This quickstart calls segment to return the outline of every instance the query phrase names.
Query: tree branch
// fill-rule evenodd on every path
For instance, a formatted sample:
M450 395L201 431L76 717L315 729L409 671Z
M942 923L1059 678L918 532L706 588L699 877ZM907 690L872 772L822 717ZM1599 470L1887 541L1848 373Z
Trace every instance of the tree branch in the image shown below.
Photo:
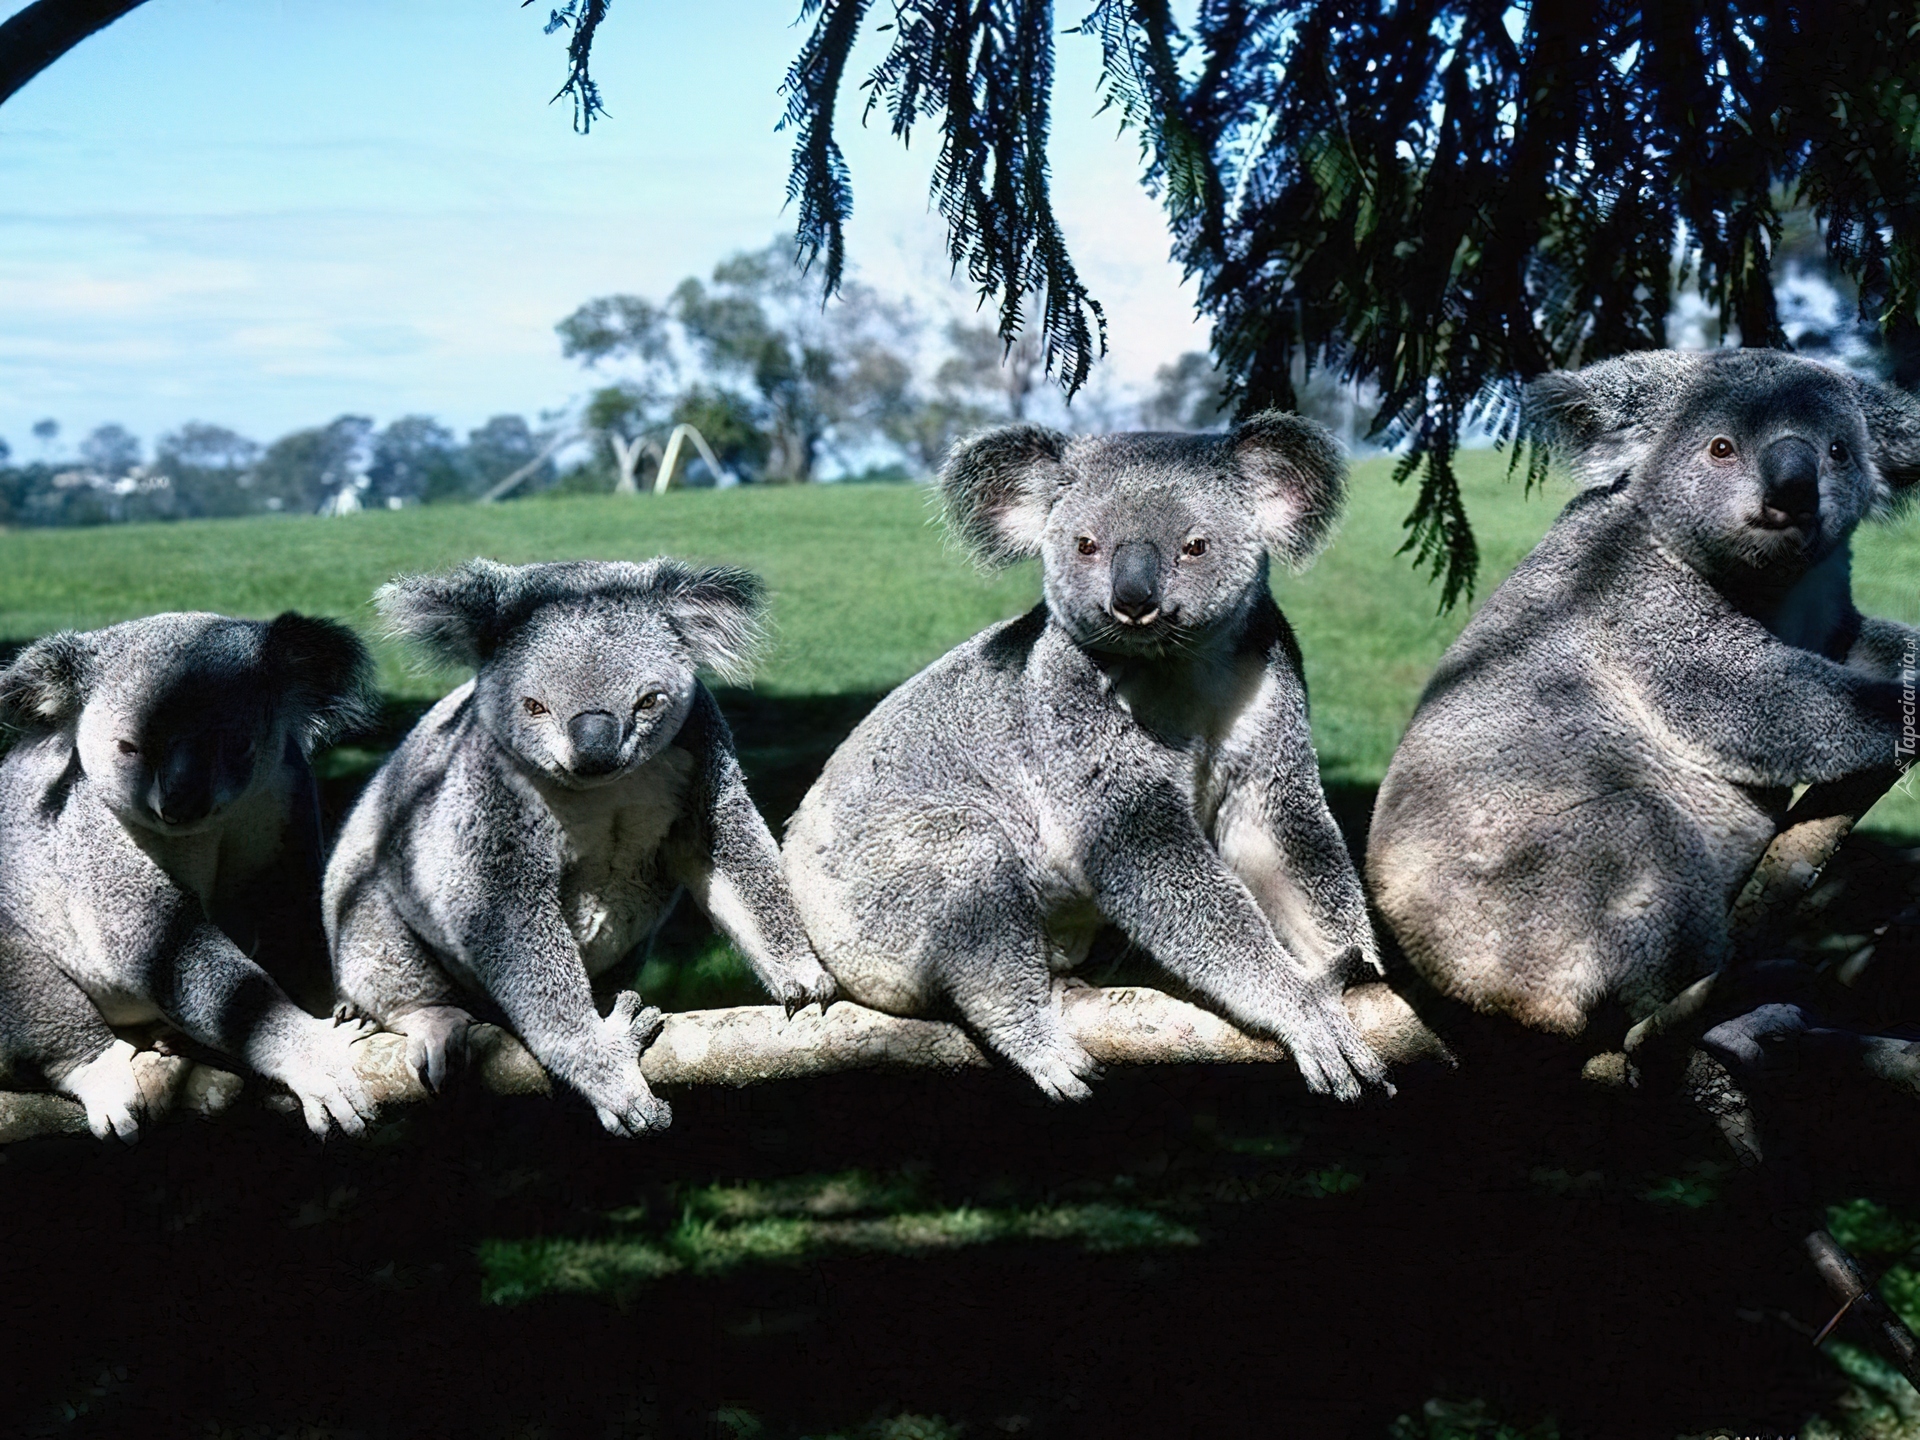
M789 1018L775 1005L675 1013L642 1058L642 1073L656 1086L719 1085L733 1087L868 1068L960 1070L996 1065L957 1024L892 1016L840 1001L823 1014L810 1010ZM1247 1036L1213 1013L1153 989L1069 988L1061 995L1066 1027L1095 1058L1108 1065L1281 1063L1289 1058L1283 1045ZM147 1121L218 1115L240 1101L248 1088L238 1075L180 1057L144 1051L133 1061L147 1101ZM1388 986L1372 983L1347 994L1347 1008L1371 1046L1393 1064L1452 1059L1444 1046ZM550 1094L552 1084L535 1060L514 1037L493 1025L479 1025L471 1032L468 1083L498 1095ZM356 1071L382 1110L424 1102L431 1098L406 1062L404 1038L382 1032L357 1042ZM0 1093L0 1145L49 1134L86 1134L84 1112L78 1103L55 1094ZM266 1094L264 1104L291 1112L296 1108L290 1096Z
M0 103L4 103L51 64L88 37L140 5L145 0L38 0L0 24Z

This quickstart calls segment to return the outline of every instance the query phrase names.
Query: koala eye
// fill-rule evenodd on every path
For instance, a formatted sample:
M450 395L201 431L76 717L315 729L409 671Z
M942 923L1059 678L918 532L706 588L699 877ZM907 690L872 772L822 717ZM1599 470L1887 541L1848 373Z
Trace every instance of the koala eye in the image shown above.
M530 716L543 716L549 714L548 707L530 697L525 697L522 702L526 713Z
M668 698L664 692L654 691L644 695L636 702L636 709L642 711L650 711L656 708Z
M1084 556L1091 556L1097 553L1099 548L1097 542L1091 537L1083 536L1078 538L1077 545L1078 553Z
M1836 439L1829 446L1829 456L1836 465L1845 465L1851 456L1847 446L1841 441Z
M117 743L120 753L127 755L138 755L138 747L135 743L121 738Z
M1208 550L1208 540L1203 537L1192 537L1182 546L1182 553L1189 557L1197 558L1206 554Z
M1708 451L1711 457L1717 460L1725 460L1734 457L1736 446L1727 436L1717 436L1710 441Z

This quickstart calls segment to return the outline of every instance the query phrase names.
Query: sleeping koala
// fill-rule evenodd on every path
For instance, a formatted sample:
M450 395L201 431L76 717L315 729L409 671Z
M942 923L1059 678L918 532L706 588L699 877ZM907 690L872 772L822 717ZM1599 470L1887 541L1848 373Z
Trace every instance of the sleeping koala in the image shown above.
M363 647L344 627L288 612L268 624L203 614L164 614L83 634L67 632L36 640L0 676L0 718L19 734L0 771L0 1078L32 1072L83 1104L93 1133L135 1139L140 1103L130 1046L110 1029L158 1020L294 1092L314 1133L361 1131L368 1105L347 1048L355 1034L301 1010L250 953L262 937L261 917L291 894L316 912L321 861L317 801L307 756L316 745L364 717L369 662ZM266 960L286 951L278 926L268 926Z
M606 1129L624 1136L667 1126L671 1112L642 1079L638 1058L663 1021L631 991L620 992L602 1018L589 983L644 948L684 886L745 956L764 985L790 1009L832 999L833 983L810 951L780 874L777 847L746 790L726 723L695 669L739 674L757 632L761 587L750 574L656 559L641 564L589 562L508 566L477 559L446 574L404 577L384 586L375 599L396 634L420 641L441 660L476 667L477 675L433 706L370 783L346 822L327 869L324 906L342 1014L359 1014L407 1037L409 1061L434 1091L461 1058L474 1007L505 1022L551 1073L588 1099Z
M906 1016L948 1009L1054 1098L1084 1098L1097 1065L1063 1027L1051 975L1080 964L1102 922L1110 922L1235 1024L1287 1043L1310 1087L1350 1098L1385 1075L1342 1007L1341 983L1378 963L1362 890L1319 783L1298 648L1269 591L1269 554L1301 567L1328 536L1343 498L1344 466L1330 437L1305 419L1269 412L1224 435L1136 434L1074 440L1029 424L995 430L956 449L940 481L949 526L984 565L1042 557L1044 603L960 646L887 697L838 750L792 820L783 852L789 880L810 938L847 996Z
M1893 390L1779 352L1639 353L1535 382L1526 403L1529 430L1571 461L1584 489L1469 624L1434 673L1379 792L1367 862L1374 899L1416 970L1447 997L1541 1030L1617 1045L1625 1028L1726 960L1729 905L1775 833L1792 787L1893 764L1902 757L1901 668L1913 669L1915 632L1858 614L1850 596L1849 537L1861 520L1883 514L1920 479L1920 405Z

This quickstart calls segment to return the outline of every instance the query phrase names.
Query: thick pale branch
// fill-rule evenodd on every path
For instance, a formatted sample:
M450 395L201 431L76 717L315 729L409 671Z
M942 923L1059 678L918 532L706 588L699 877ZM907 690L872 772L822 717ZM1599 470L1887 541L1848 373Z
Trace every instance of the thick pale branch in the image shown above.
M788 1018L778 1006L758 1006L674 1014L643 1057L642 1070L655 1086L737 1086L867 1068L959 1070L994 1064L957 1025L899 1018L840 1001L821 1014L813 1009ZM1247 1036L1209 1011L1149 988L1067 988L1061 997L1067 1028L1098 1060L1110 1065L1279 1063L1288 1059L1284 1046ZM134 1060L147 1097L148 1120L216 1114L238 1101L245 1087L237 1076L179 1057L148 1052ZM1403 1000L1382 984L1361 987L1347 995L1349 1011L1371 1045L1392 1063L1452 1059ZM472 1032L469 1082L501 1096L550 1093L548 1077L518 1041L497 1027L483 1024ZM356 1070L382 1109L424 1102L430 1098L404 1060L405 1042L399 1036L378 1033L357 1043ZM84 1113L78 1103L50 1094L0 1093L0 1144L48 1134L85 1133ZM265 1103L291 1110L291 1098L271 1094Z
M37 0L0 24L0 104L4 102L74 46L138 6L144 0Z

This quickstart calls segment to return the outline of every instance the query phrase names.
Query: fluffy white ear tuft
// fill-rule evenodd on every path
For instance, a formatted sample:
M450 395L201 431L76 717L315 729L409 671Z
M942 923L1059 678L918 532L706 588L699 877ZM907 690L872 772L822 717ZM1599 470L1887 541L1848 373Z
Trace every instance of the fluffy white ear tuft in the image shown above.
M1236 425L1228 439L1235 468L1252 488L1257 523L1268 553L1292 570L1305 569L1330 540L1345 503L1346 465L1338 444L1325 428L1296 414L1269 409Z
M1066 480L1062 461L1069 439L1057 431L1031 424L1013 424L959 443L946 462L940 480L940 492L948 529L980 566L999 568L1037 555L1050 510Z
M474 667L482 665L502 638L503 625L517 587L519 568L477 558L447 572L396 577L378 590L373 600L394 636L418 642L442 663Z
M56 728L80 713L91 685L94 650L86 634L67 631L48 635L28 645L0 675L0 725L23 730Z
M763 636L764 592L759 577L745 570L731 567L693 568L663 559L652 563L660 567L656 584L670 623L687 645L696 665L733 684L746 681Z
M1654 442L1678 395L1687 387L1709 353L1656 350L1630 353L1571 372L1543 375L1528 385L1522 405L1522 435L1564 459L1583 488L1608 485L1637 467Z

